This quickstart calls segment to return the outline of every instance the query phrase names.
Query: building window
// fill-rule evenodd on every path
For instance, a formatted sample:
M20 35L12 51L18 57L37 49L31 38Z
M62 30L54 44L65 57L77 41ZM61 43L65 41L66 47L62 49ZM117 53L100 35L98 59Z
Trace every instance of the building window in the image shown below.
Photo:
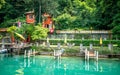
M31 15L33 14L29 15L29 19L33 19L33 15Z

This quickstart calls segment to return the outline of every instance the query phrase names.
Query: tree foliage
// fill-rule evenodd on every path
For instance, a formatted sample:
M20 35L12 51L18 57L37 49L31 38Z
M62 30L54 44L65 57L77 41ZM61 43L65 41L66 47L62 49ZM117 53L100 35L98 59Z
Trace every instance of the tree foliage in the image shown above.
M40 22L42 22L42 17L41 15L46 12L47 13L49 13L54 18L55 22L55 27L58 29L65 29L70 28L68 29L80 28L89 27L87 28L94 27L94 29L102 29L107 30L112 29L116 26L119 25L120 17L120 1L118 0L11 0L6 0L6 3L3 1L5 0L1 0L0 7L1 8L0 13L0 22L1 26L0 27L7 27L12 25L12 23L16 23L19 18L23 21L24 20L25 22L25 12L33 10L35 11L36 23L40 18ZM4 3L6 4L4 5L3 5ZM21 18L22 16L22 20ZM2 8L1 6L2 5Z
M29 25L25 24L20 27L12 26L7 29L8 32L10 32L10 34L14 35L12 34L17 34L15 35L17 39L18 38L24 39L25 38L26 39L29 35L32 39L33 40L38 40L42 38L46 38L48 34L48 29L46 28L44 28L39 24L35 26L33 25Z
M16 26L12 26L8 28L7 31L11 33L15 32L17 28Z
M64 29L70 29L74 27L72 25L76 18L77 17L74 17L69 14L65 13L66 14L62 14L58 16L55 20L57 22L56 27L56 29L61 29L59 30Z
M0 10L5 3L5 0L0 0Z
M115 36L116 34L117 38L119 38L120 40L120 25L116 26L115 26L112 31Z
M114 22L117 20L117 16L115 20L115 16L119 14L120 13L119 9L120 10L119 4L120 2L119 0L102 0L96 3L98 9L96 11L96 17L95 17L98 23L94 26L96 26L96 28L103 29L112 29L114 26Z
M35 25L35 30L33 31L31 36L32 38L32 40L39 40L39 39L47 37L48 33L47 35L48 31L48 29L47 28L43 28L41 25L37 25L36 27Z

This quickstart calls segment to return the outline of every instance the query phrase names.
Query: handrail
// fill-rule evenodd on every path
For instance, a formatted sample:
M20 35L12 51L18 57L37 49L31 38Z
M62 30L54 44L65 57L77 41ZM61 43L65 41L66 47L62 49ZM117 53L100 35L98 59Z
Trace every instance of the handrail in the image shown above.
M78 31L72 30L74 31L68 31L56 30L56 33L86 33L84 34L89 33L93 33L91 34L96 33L104 33L108 34L113 33L109 30L82 30L80 31L76 30Z

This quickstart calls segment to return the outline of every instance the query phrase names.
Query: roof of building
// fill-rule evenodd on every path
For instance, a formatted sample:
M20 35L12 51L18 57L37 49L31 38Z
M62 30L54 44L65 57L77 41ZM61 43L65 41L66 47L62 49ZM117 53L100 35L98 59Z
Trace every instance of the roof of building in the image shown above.
M65 31L61 30L63 31L59 30L56 30L56 33L72 33L85 34L90 34L88 33L97 34L109 34L113 33L109 30L91 30L93 31L89 30L85 30L77 31L75 30L71 31L73 30L69 31Z
M33 11L29 11L24 14L30 14L35 12Z

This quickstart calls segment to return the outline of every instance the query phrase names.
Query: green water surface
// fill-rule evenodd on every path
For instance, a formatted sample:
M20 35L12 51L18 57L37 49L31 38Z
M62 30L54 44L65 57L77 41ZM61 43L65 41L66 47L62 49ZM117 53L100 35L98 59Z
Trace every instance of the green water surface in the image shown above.
M97 62L93 60L88 61L90 62L84 60L84 58L76 57L62 57L61 60L54 59L54 57L52 56L38 56L27 58L22 57L24 56L10 56L0 55L0 75L120 75L120 60L118 59L99 59L99 61Z

